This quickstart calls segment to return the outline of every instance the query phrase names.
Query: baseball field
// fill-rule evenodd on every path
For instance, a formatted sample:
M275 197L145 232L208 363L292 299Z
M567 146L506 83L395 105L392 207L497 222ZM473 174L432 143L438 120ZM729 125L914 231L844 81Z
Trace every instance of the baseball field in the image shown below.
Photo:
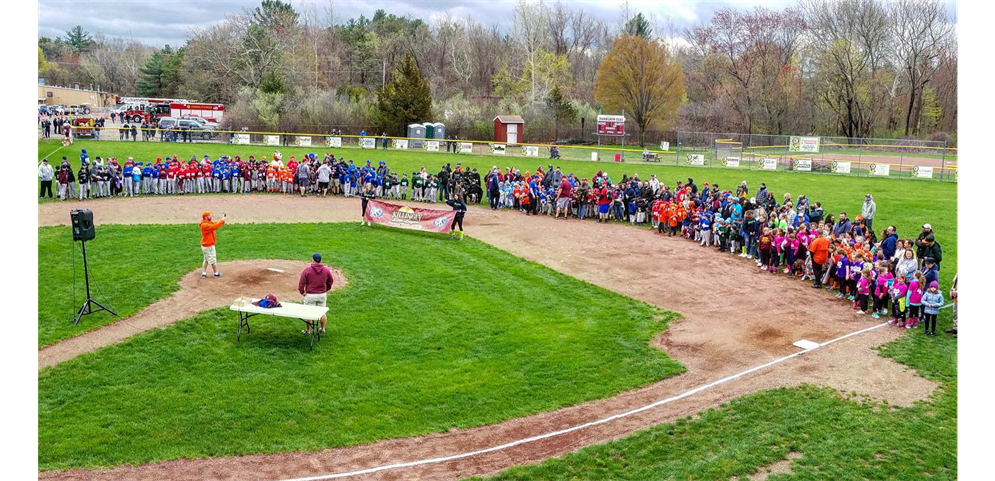
M471 205L466 217L466 242L448 236L359 225L360 200L272 194L217 194L39 202L39 479L327 479L459 479L471 477L506 479L957 479L957 339L893 327L854 313L848 304L791 277L760 272L751 261L626 224L557 219ZM565 171L589 178L601 168L613 177L654 174L669 185L689 177L730 189L744 180L753 188L764 181L775 196L804 194L831 213L858 213L866 192L877 199L876 230L893 223L901 238L915 238L923 223L931 223L943 250L941 292L947 292L957 268L957 187L955 183L580 161L553 161ZM299 321L269 317L253 318L251 331L237 339L238 321L228 307L236 297L271 294L297 302L297 276L316 251L335 272L327 332L310 352ZM167 156L272 155L267 147L86 141L62 149L60 142L39 140L39 156L58 164L64 154L77 168L79 152L145 161ZM336 148L334 154L359 162L384 160L395 172L436 171L446 162L485 172L494 165L533 170L549 160ZM92 208L98 236L87 244L94 298L115 308L121 317L100 313L71 324L84 282L80 254L68 227L70 209ZM200 279L199 222L202 210L229 216L217 235L222 279ZM802 354L792 343L802 338L826 345ZM327 149L280 148L285 159ZM940 310L939 331L951 327L951 309Z

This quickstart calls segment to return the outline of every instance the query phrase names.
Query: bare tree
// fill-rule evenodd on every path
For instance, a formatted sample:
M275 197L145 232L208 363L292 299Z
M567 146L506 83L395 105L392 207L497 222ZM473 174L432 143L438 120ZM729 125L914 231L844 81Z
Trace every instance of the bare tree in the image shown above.
M520 67L530 72L530 79L531 85L529 99L530 103L542 102L546 99L538 94L538 73L540 69L538 63L541 59L540 52L546 44L548 33L546 25L547 9L542 0L535 3L530 3L526 0L519 0L515 10L515 14L512 32L512 36L521 57Z
M914 122L922 108L923 89L931 79L939 66L938 58L950 40L953 30L952 24L948 21L944 5L938 0L899 0L889 5L894 40L896 61L900 66L909 84L910 92L905 116L904 133L907 137L911 131L918 134L918 122Z
M549 32L550 49L557 55L563 55L567 53L571 45L568 36L568 29L572 26L573 12L566 6L559 0L549 8L548 14L547 25Z

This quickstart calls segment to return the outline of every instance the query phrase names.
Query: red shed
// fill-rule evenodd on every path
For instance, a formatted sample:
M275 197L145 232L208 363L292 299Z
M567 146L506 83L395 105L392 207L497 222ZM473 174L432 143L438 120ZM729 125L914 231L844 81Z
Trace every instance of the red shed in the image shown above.
M513 115L500 115L494 118L494 140L499 143L516 144L522 140L524 121L521 116Z

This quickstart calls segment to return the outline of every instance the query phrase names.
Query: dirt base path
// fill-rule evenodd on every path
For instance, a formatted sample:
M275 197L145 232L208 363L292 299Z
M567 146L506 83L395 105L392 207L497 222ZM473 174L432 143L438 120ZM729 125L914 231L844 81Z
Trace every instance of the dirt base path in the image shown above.
M753 262L650 231L588 221L527 217L515 212L473 208L467 215L468 234L512 253L592 283L683 314L686 318L673 324L653 342L687 366L689 372L610 398L476 428L316 452L173 461L135 467L39 473L42 479L278 479L338 473L456 454L490 447L596 420L664 399L798 351L791 343L800 339L822 342L877 324L865 316L856 316L846 303L810 288L808 283L760 272ZM349 479L430 479L451 480L474 475L488 475L514 465L536 462L589 445L616 439L649 426L687 416L757 390L808 383L824 385L906 406L929 395L937 385L874 352L873 348L898 337L902 330L885 327L852 337L682 399L603 424L503 450L455 460L375 472ZM227 212L232 222L315 222L358 221L358 199L303 199L290 196L212 196L165 199L115 199L88 203L98 223L190 223L204 209ZM75 203L39 205L39 224L65 224Z
M80 355L124 340L134 335L150 330L165 327L203 311L231 304L234 299L233 293L262 295L273 293L278 299L295 300L300 297L296 290L298 275L308 264L304 262L283 260L254 260L218 263L224 277L201 279L201 269L190 272L179 281L180 290L133 315L111 324L47 346L39 350L38 359L39 369L66 361ZM334 279L333 290L345 285L346 280L339 270L332 270Z

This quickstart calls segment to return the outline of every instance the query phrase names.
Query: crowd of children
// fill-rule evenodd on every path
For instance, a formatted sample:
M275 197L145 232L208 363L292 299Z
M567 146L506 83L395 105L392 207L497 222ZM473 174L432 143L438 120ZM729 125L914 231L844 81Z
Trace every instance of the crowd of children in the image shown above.
M85 149L80 153L81 168L74 174L65 157L56 172L59 199L122 196L269 192L306 195L337 195L417 201L435 203L459 199L462 205L482 201L485 194L492 209L516 209L528 214L584 219L594 217L599 222L626 222L640 226L648 225L669 236L682 236L703 246L753 259L761 270L796 276L837 292L837 297L851 302L854 309L874 317L889 316L891 323L911 330L923 322L927 335L935 335L936 316L945 299L938 289L938 258L918 258L912 239L895 240L894 232L884 232L885 249L874 231L868 228L859 215L852 223L843 211L837 220L803 195L793 199L787 192L779 203L763 183L752 196L746 180L731 190L705 182L700 189L692 178L668 186L653 175L647 180L625 174L617 184L600 169L590 180L540 166L533 172L507 167L502 171L495 166L482 179L475 169L446 165L436 175L423 168L411 174L393 172L382 159L375 165L368 159L362 166L327 153L320 161L314 152L298 160L292 155L286 163L276 150L271 159L235 156L182 160L175 155L144 162L129 158L122 163L115 158L91 160ZM827 249L813 257L813 247L821 236Z

